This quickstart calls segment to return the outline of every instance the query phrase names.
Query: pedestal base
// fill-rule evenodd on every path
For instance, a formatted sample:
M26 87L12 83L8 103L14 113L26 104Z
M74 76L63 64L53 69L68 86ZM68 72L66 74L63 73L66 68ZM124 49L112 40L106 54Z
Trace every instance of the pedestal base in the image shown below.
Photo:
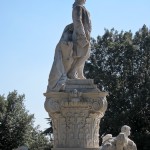
M83 79L85 80L68 80L66 84L66 90L62 92L53 92L45 93L46 99L45 104L45 108L49 115L52 120L54 140L54 146L53 150L99 150L99 126L101 118L103 117L105 112L107 108L107 104L106 97L109 94L106 92L100 92L95 85L94 86L93 80L88 80Z

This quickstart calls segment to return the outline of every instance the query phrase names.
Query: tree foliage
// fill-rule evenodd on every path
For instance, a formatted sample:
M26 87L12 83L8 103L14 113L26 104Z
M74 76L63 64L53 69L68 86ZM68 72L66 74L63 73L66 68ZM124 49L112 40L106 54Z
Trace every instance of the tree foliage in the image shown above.
M24 105L24 103L25 95L18 95L17 91L13 91L8 94L7 99L6 97L1 95L0 98L0 149L5 150L11 150L25 144L30 148L28 149L36 150L40 150L38 149L44 150L49 144L48 139L43 135L41 133L38 129L38 127L34 127L33 123L34 121L34 115L29 114Z
M91 45L92 50L90 59L87 62L85 66L85 73L87 78L93 79L100 89L109 92L108 101L108 108L106 113L101 123L100 134L112 133L115 137L120 131L121 126L127 124L132 128L132 139L136 142L138 149L143 150L150 150L150 145L148 141L150 141L150 31L145 25L133 35L131 31L127 32L119 32L113 29L109 30L106 29L103 36L98 36L96 40L91 38Z
M45 129L43 132L44 135L48 135L49 136L51 141L53 141L52 135L53 135L52 121L51 118L46 118L47 122L48 120L49 128Z

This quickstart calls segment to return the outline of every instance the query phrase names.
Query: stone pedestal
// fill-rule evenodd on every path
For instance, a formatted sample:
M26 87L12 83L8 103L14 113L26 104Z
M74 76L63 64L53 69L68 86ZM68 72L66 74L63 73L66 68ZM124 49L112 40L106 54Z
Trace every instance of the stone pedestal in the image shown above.
M101 119L104 115L105 112L107 108L107 104L106 97L109 94L106 92L100 92L97 88L97 86L93 84L93 80L83 79L85 80L68 80L66 84L66 87L64 92L53 92L45 93L46 99L45 104L45 108L49 115L52 120L54 136L54 146L53 150L98 150L99 148L99 124Z

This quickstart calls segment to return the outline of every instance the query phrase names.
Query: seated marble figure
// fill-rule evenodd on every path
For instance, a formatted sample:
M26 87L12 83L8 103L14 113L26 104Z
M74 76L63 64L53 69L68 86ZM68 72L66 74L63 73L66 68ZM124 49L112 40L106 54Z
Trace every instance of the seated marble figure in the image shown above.
M100 149L101 150L137 150L136 144L131 140L127 137L131 134L130 133L131 128L129 126L125 125L121 128L121 131L117 137L112 137L112 135L110 134L108 134L103 137L103 141L101 146Z
M71 67L71 65L73 62L73 56L72 58L73 48L72 36L73 30L73 24L70 24L66 26L64 30L60 40L56 47L55 52L53 64L49 75L49 82L47 88L47 92L52 91L58 91L63 90L65 83L68 77L67 78L67 73L68 73Z

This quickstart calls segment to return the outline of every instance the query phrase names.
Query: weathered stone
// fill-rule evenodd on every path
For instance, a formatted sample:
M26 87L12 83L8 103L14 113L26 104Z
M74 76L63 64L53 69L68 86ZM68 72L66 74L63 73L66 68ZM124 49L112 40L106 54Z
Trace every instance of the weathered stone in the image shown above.
M130 133L131 128L129 126L125 125L121 128L121 131L117 137L112 137L112 135L111 134L107 134L107 135L103 137L103 142L100 148L100 150L137 150L136 144L131 140L127 137L131 134Z
M99 127L100 121L104 114L107 108L107 104L106 97L109 94L106 92L101 92L94 83L93 79L86 79L83 74L83 69L86 61L90 55L90 42L91 24L90 17L89 13L83 5L87 0L75 0L75 3L73 5L72 17L73 23L66 26L64 30L61 38L59 42L56 47L54 60L51 71L49 76L49 80L47 88L47 92L43 95L46 95L45 108L49 115L52 120L54 140L54 146L53 150L137 150L134 142L129 139L127 131L123 131L116 137L112 137L111 133L103 138L103 142L101 147L99 147Z
M85 0L75 0L75 3L73 4L72 17L73 23L70 24L66 26L58 43L56 47L55 52L54 60L49 76L48 84L47 88L47 92L50 92L55 91L53 92L61 91L63 90L66 84L66 80L69 79L86 79L84 76L83 71L85 63L85 61L89 58L90 54L90 42L91 24L90 17L89 13L84 6Z
M75 89L79 90L77 91L86 92L98 92L99 90L97 87L97 85L95 85L93 79L87 79L89 80L81 79L76 80L78 79L73 79L71 80L67 80L66 82L65 91L70 92L74 90Z
M86 85L93 84L93 80L82 80L79 85L79 80L74 81L76 80L69 80L67 84L68 85L74 87L75 82L76 83L77 89L67 90L70 88L68 88L63 92L53 92L45 93L46 99L45 104L45 108L52 120L53 125L54 137L54 150L58 150L55 148L66 148L64 149L71 148L89 148L93 150L93 148L99 149L99 124L101 119L104 115L105 112L107 108L107 104L106 97L109 94L106 92L101 92L93 88L90 93L90 91L88 88L81 88L82 85Z

